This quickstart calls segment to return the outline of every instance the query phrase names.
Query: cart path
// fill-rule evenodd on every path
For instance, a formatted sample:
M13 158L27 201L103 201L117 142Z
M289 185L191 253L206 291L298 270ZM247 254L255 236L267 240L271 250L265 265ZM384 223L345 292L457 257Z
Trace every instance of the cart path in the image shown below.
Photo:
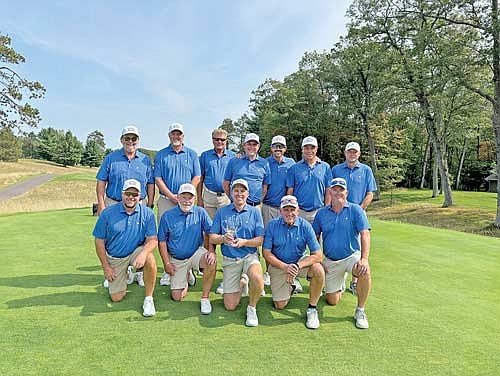
M57 176L57 174L45 174L47 175L42 175L34 177L24 181L2 189L0 189L0 201L10 199L21 195L51 180Z

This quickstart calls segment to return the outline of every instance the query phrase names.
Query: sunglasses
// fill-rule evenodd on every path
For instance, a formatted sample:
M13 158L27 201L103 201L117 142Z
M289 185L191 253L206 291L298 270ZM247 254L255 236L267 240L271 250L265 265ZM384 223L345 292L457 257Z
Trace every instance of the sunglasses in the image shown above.
M280 144L272 144L271 147L275 149L284 149L285 147L284 145Z
M127 142L131 141L133 142L137 141L138 137L134 136L130 137L127 136L123 137L123 140Z
M215 141L225 142L227 139L225 138L219 138L213 137L215 138L211 138Z
M283 206L290 205L298 205L297 200L295 199L285 199L281 201L281 205Z
M124 194L128 197L138 197L139 195L139 193L137 192L128 191L124 191Z

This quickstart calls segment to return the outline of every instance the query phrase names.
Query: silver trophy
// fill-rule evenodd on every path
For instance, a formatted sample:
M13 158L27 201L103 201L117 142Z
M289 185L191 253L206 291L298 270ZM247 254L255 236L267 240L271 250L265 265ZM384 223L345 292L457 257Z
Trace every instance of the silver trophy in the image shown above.
M239 217L234 215L229 217L223 221L223 229L225 232L225 234L231 235L234 239L238 238L237 237L237 233L240 227L241 227Z

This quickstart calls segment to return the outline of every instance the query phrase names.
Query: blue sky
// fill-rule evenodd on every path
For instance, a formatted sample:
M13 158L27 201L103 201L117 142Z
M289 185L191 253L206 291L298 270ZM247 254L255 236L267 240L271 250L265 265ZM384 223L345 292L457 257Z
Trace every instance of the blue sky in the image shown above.
M47 90L46 98L32 103L42 112L42 127L71 130L83 143L89 133L97 129L104 133L107 147L118 148L121 128L129 124L136 125L141 131L141 147L158 150L168 145L167 128L171 122L182 122L185 127L185 144L200 153L211 147L210 133L227 117L237 120L247 109L251 92L267 78L281 79L298 69L298 62L305 51L328 50L345 31L345 13L350 0L229 1L96 1L55 1L11 1L3 4L0 19L0 33L11 35L13 47L26 58L26 63L15 68L28 79L40 81Z

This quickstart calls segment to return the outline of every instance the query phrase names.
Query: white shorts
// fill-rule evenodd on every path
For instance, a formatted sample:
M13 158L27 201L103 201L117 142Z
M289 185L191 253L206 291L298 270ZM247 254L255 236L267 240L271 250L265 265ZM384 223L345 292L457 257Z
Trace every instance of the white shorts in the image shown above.
M328 293L343 292L345 289L345 284L347 273L352 273L353 266L361 259L361 253L362 252L358 251L347 257L341 260L335 261L325 258L323 262L323 266L325 269L325 291L328 295Z

